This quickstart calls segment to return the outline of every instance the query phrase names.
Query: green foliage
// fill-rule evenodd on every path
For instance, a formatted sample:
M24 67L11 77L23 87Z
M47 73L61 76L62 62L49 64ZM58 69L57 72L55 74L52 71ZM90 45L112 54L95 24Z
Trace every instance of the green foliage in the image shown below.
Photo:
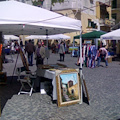
M36 0L32 2L34 6L42 6L43 5L43 1L45 0L40 0L36 1Z
M43 5L43 1L45 0L36 0L32 2L34 4L32 5L38 6L42 6ZM54 5L54 3L60 2L59 3L65 2L64 1L64 0L51 0L51 4Z
M56 3L59 2L60 3L64 2L64 0L51 0L53 6L55 2Z

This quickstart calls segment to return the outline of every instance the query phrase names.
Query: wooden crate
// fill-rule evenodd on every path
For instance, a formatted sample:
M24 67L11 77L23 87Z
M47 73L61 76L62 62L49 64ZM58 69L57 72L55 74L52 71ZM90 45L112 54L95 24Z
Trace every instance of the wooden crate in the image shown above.
M6 84L7 80L6 72L0 72L0 84Z

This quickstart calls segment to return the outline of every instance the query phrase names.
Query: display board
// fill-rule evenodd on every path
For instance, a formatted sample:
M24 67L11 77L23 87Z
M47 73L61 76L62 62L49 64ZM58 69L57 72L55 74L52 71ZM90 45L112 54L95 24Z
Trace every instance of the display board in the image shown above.
M6 72L0 72L0 84L6 84L7 79Z
M22 60L23 66L27 69L25 70L29 71L29 68L28 63L24 54L21 48L20 49L20 55Z

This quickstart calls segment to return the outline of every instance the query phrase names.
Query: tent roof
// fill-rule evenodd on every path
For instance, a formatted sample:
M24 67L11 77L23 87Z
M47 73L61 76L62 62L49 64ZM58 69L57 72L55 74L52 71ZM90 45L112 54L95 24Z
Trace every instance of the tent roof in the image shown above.
M19 37L12 35L4 35L4 39L7 40L19 40Z
M101 38L99 37L107 32L101 31L94 31L84 34L82 34L82 39L90 39ZM79 39L80 37L80 35L76 35L78 36L74 36L74 39Z
M101 39L104 40L120 40L120 29L116 29L118 30L115 30L111 32L107 33L103 35L101 35Z
M46 30L48 30L48 34L54 34L71 32L75 31L79 31L81 27L81 21L79 20L73 19L47 10L39 7L34 6L19 2L15 1L2 1L4 2L0 2L0 32L3 32L3 34L7 34L20 35L24 34L25 35L29 35L33 34L38 35L42 34L42 35L46 34Z
M47 35L49 36L43 35L31 35L26 37L26 39L41 39L45 40L49 39L50 40L55 39L59 40L57 39L70 39L70 36L65 35L61 34L58 34L54 35Z

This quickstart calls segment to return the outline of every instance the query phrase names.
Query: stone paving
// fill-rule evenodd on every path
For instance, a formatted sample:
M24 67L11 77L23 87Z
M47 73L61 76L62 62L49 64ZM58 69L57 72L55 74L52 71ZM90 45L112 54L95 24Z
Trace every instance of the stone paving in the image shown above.
M13 95L11 99L8 100L2 112L2 116L1 116L0 120L120 120L120 68L120 62L118 61L113 61L113 62L109 64L108 68L102 67L94 68L94 69L83 67L83 75L84 73L86 83L90 98L90 105L88 105L85 101L81 104L77 104L69 106L63 107L58 108L57 105L52 103L50 96L46 95L42 95L39 93L33 93L31 97L27 95ZM73 68L77 68L79 67L75 65L75 63L77 61L77 57L73 57L72 58L70 54L66 54L65 57L65 62L60 62L64 64L65 64L69 67ZM15 62L8 64L4 64L4 71L7 71L7 75L12 75L13 70ZM49 64L54 64L59 62L59 55L57 54L51 54L51 55L48 61ZM21 66L22 64L20 59L19 57L17 64L17 66ZM33 71L37 69L35 65L29 68ZM14 62L16 59L16 54L14 57ZM105 63L100 63L104 66L105 66ZM45 63L47 63L47 60L45 60Z

